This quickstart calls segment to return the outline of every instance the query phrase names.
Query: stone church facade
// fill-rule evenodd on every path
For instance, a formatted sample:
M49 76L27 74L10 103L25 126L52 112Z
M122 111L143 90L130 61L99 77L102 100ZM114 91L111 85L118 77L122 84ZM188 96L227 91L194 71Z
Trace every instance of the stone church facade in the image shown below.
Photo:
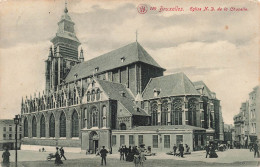
M53 44L50 48L48 57L45 63L46 88L42 93L22 99L21 108L23 137L23 144L56 146L79 147L83 150L91 150L91 152L102 146L115 150L121 145L136 145L144 143L151 143L158 151L171 148L174 143L188 143L194 150L205 145L207 141L220 138L222 131L220 126L222 118L220 102L216 97L215 93L210 91L203 81L191 82L184 73L180 73L164 76L165 69L158 64L137 41L87 61L84 61L83 49L78 53L80 42L76 36L74 29L74 23L70 17L66 7L58 25L58 31L51 41ZM150 128L150 131L145 130Z

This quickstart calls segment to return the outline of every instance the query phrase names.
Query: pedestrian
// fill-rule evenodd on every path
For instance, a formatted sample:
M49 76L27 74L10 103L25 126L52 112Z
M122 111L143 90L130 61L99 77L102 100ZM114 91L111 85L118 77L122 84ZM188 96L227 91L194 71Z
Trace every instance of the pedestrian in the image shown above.
M120 162L122 158L123 161L124 159L124 153L125 149L124 151L124 146L121 146L120 150L119 148L120 156Z
M65 152L62 146L60 149L60 152L61 158L63 157L66 161L66 158L64 154Z
M183 144L180 144L179 146L180 156L183 158L184 149Z
M102 149L100 151L101 161L101 165L103 165L103 160L106 166L106 157L108 152L105 148L105 146L102 146Z
M126 144L124 148L125 159L125 161L128 154L128 147L127 149Z
M210 149L208 143L205 148L206 152L206 159L209 154Z
M259 149L258 145L258 141L256 141L254 145L254 158L259 158L259 150L257 149Z
M62 162L61 159L59 152L59 149L60 148L56 147L55 160L55 165L59 165L64 163Z
M174 144L173 149L173 155L176 156L176 152L177 148L176 144Z
M145 149L143 144L140 149L140 166L143 167L143 163L144 163L146 159L145 154Z
M215 151L215 148L213 144L211 144L210 148L209 152L210 150L209 157L210 158L218 158L218 156Z
M190 154L190 147L186 144L185 143L186 153L186 154Z
M10 153L8 149L9 148L5 148L5 150L2 155L3 161L2 160L2 165L5 167L9 167L10 163L9 159L10 155Z
M138 167L140 163L140 153L137 151L136 151L134 156L134 160L133 161L135 165L135 167Z

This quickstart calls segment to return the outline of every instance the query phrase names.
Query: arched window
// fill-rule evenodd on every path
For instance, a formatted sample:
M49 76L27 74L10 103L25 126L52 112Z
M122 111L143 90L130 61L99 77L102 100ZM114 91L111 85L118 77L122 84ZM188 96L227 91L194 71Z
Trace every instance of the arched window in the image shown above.
M36 118L37 117L33 116L32 123L32 137L37 137L37 125Z
M107 113L106 109L107 111L106 106L103 106L102 110L103 118L103 127L106 127L107 125L106 126L107 122L106 124L107 120L107 115L106 117Z
M177 99L175 100L174 100L172 104L171 119L171 124L174 125L182 125L182 101L181 99Z
M100 91L101 90L97 89L96 98L96 100L100 100Z
M192 98L192 100L191 98L188 102L188 121L189 125L197 126L196 125L196 112L197 104L197 100Z
M96 107L92 109L92 127L98 127L98 111Z
M167 117L168 109L168 105L167 101L166 101L162 103L162 111L161 115L162 113L161 120L161 125L167 125Z
M60 104L62 108L64 105L64 93L62 92L60 99L61 97L61 104Z
M79 123L78 114L75 110L72 115L72 137L79 137Z
M45 133L46 135L45 130L45 119L44 115L42 115L40 121L40 137L45 137Z
M90 92L88 90L87 95L87 102L91 101L90 100Z
M158 105L155 103L153 103L151 109L151 118L152 120L151 121L152 125L158 125Z
M120 130L126 130L126 124L125 123L121 123L120 126Z
M88 127L88 114L87 109L84 109L84 118L85 122L84 123L84 127Z
M73 105L77 103L76 94L76 89L74 87L73 96Z
M66 117L63 111L60 116L60 137L66 137Z
M55 137L55 119L53 114L51 114L49 122L49 136L51 137Z
M28 137L28 121L26 117L24 120L24 137Z
M95 99L95 90L92 90L91 95L91 101L94 101Z

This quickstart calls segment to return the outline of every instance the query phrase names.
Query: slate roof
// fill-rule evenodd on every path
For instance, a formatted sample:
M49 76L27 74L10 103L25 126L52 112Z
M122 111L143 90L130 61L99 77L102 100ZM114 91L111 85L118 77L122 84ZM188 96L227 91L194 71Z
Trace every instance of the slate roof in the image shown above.
M137 62L141 62L160 68L164 70L144 49L138 42L134 42L125 46L107 53L87 61L78 64L73 67L72 68L67 76L65 80L67 82L71 82L75 80L74 74L78 74L77 80L78 79L83 78L92 75L96 68L98 67L99 69L97 73L101 73L109 70L128 65ZM122 63L121 58L125 58L123 62Z
M128 89L123 85L119 83L115 83L107 81L101 80L96 79L97 81L101 86L105 92L109 97L111 99L119 101L131 114L136 115L145 116L149 116L143 109L139 108L139 111L136 111L137 105L136 107L133 95L130 92L130 90L126 90ZM124 96L120 95L122 94L123 91L125 94Z
M171 130L175 129L184 130L206 130L206 129L199 127L192 126L188 125L169 125L165 126L165 125L163 126L141 126L135 127L131 130L137 130L152 131L156 131L157 129L160 130Z
M1 118L0 123L8 124L10 125L14 124L14 120L12 119L2 119Z
M200 95L196 89L193 84L185 74L181 72L182 73L177 73L165 76L158 77L156 78L152 78L147 85L143 93L143 99L147 99L146 100L155 98L154 97L154 90L160 90L160 92L158 96L156 97L167 97L171 96L188 95Z
M203 93L203 94L209 98L209 99L213 99L212 94L211 96L212 92L210 90L203 81L196 81L198 82L193 82L194 85L196 89L202 89L204 86Z

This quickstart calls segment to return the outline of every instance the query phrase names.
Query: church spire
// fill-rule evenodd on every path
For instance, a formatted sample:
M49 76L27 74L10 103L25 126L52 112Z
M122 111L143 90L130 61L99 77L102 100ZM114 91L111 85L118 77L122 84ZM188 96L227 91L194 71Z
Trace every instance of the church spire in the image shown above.
M68 13L67 5L67 1L65 1L65 6L64 13Z

